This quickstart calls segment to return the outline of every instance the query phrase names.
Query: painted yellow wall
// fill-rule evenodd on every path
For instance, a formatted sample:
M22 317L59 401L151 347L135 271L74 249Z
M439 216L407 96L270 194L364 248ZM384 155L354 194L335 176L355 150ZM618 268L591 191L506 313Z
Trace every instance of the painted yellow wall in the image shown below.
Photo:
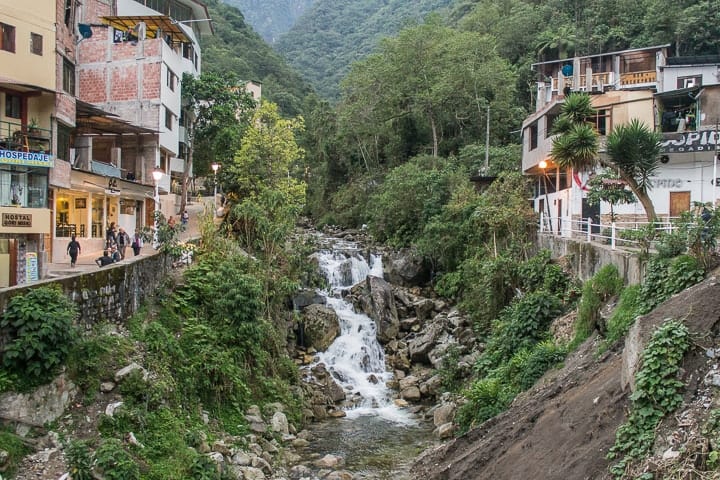
M0 22L11 25L15 27L15 53L0 50L0 77L10 78L20 83L42 87L52 90L56 90L56 74L55 67L56 63L55 40L56 1L44 0L0 0ZM42 56L31 53L31 33L42 35L43 39L43 52Z

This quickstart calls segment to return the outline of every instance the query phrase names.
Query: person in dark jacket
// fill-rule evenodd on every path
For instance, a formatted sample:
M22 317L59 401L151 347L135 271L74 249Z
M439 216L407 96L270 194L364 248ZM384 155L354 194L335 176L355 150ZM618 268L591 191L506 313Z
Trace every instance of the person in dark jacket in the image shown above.
M113 261L109 254L108 250L104 250L103 252L103 256L100 257L95 260L96 264L100 267L105 267L103 266L109 265L113 263Z
M130 238L126 231L122 227L118 229L117 240L117 245L121 260L125 260L125 255L126 249L130 243Z
M67 247L67 253L71 259L71 267L75 267L77 260L78 256L81 251L81 247L80 243L76 240L76 236L72 235L69 243Z

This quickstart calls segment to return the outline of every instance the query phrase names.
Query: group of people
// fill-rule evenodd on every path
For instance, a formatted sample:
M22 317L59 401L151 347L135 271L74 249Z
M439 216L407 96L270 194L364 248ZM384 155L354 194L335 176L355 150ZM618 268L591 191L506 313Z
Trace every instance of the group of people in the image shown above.
M118 262L125 259L126 250L129 245L132 249L135 256L139 255L143 245L142 235L136 231L132 239L122 227L117 228L113 221L106 230L105 241L105 248L102 256L95 260L96 264L101 267L113 263ZM81 246L75 235L72 235L67 247L67 253L70 257L71 261L71 267L75 267L78 257L81 252Z

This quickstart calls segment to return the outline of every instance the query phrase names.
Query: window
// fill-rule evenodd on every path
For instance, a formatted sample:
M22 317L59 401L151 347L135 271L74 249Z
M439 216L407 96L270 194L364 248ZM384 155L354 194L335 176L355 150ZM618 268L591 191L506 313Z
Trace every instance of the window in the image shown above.
M31 33L31 53L38 55L43 55L43 36L35 33Z
M194 51L192 44L188 43L183 43L182 46L183 51L182 53L183 57L187 59L193 61Z
M0 170L0 205L11 205L34 208L47 208L47 190L48 186L47 169L30 169L22 167L15 167L15 170Z
M172 113L169 109L165 108L165 125L168 130L172 130L173 121L173 117L174 117Z
M22 106L21 97L14 95L5 93L5 116L10 118L21 119L21 110Z
M553 130L555 122L559 116L559 114L548 114L546 117L546 127L545 138L548 138L553 135Z
M75 159L70 157L71 139L71 129L63 124L58 123L57 134L57 152L58 158L69 161L72 165Z
M74 25L74 17L73 13L75 0L65 0L64 22L67 27L72 28Z
M533 150L537 148L538 144L538 127L537 123L533 123L529 128L529 132L530 138L529 137L530 145L530 150Z
M680 89L697 87L701 86L702 82L702 75L694 75L696 76L682 77L677 78L677 88Z
M68 93L75 95L75 67L73 63L66 59L63 59L63 90Z
M177 82L177 77L168 67L167 72L166 84L170 89L170 90L174 92Z
M15 53L15 27L4 23L0 23L0 49L13 53Z
M169 13L169 0L146 0L146 6L163 14L168 15Z
M595 128L599 135L604 136L608 134L610 129L610 109L598 109L596 115L593 119Z

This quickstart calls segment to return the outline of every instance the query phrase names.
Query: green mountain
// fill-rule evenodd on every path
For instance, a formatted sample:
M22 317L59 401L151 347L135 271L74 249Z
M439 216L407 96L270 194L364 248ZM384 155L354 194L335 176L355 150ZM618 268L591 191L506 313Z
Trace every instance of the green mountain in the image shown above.
M291 65L301 72L322 96L333 99L339 98L339 83L349 70L350 64L363 58L373 51L382 38L394 35L407 25L420 22L428 13L451 6L455 0L319 0L306 11L289 32L279 38L275 45Z
M304 99L312 90L308 83L246 23L244 16L237 8L224 4L219 0L205 0L213 23L215 34L201 39L203 51L202 67L204 71L225 74L232 74L243 80L261 81L263 97L277 104L285 115L295 115L299 113Z
M280 36L289 30L306 10L313 4L315 0L224 0L226 4L236 7L241 10L247 20L266 42L273 44Z

